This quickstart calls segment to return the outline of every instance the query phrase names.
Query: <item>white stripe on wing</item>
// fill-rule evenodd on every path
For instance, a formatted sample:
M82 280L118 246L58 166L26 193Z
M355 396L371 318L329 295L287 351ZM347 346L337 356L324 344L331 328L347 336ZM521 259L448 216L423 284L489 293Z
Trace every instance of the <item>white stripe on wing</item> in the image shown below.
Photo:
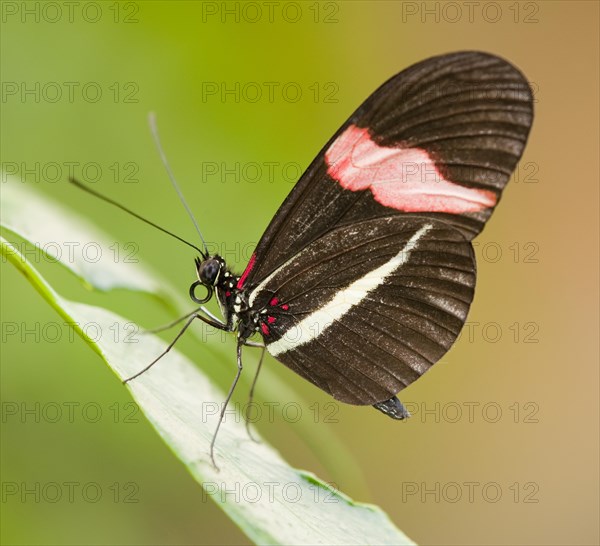
M416 247L419 240L434 227L430 224L426 224L415 233L398 253L387 262L358 279L344 289L340 291L328 302L288 330L280 339L267 345L267 349L271 355L276 356L294 349L311 341L319 336L336 321L341 319L353 306L357 305L370 293L383 284L388 276L408 261L412 250Z

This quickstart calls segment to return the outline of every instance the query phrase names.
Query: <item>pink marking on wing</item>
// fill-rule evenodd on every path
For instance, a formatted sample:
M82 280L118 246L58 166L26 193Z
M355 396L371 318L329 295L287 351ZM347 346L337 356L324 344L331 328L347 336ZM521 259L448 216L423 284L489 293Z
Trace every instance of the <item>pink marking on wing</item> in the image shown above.
M444 178L427 152L418 148L381 147L372 140L367 129L350 125L333 143L324 155L328 168L328 174L344 188L353 191L370 189L376 201L385 206L407 212L441 212L458 214L479 211L495 205L498 199L492 191L465 187L454 183Z
M283 304L282 306L281 304L281 309L287 311L289 309L289 305L287 304Z
M271 316L270 315L267 319L268 323L271 324L275 322L276 322L276 318Z
M264 335L269 335L270 331L267 325L263 323L262 322L261 327L262 331Z
M245 282L248 276L252 270L255 264L256 258L256 257L255 253L253 253L246 268L243 273L239 279L237 283L237 289L242 289Z
M270 301L270 305L273 306L277 305L279 300L278 299L277 297L273 297Z

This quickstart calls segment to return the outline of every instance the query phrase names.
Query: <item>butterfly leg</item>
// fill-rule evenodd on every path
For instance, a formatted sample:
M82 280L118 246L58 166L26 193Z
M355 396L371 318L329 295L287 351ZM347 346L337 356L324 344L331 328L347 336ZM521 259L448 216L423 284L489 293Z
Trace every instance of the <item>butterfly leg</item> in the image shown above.
M200 312L204 313L207 316L215 322L217 322L223 327L227 325L218 319L219 318L214 315L202 306L199 308L194 310L179 318L164 325L154 328L150 329L146 329L141 333L148 334L159 333L159 332L167 330L178 324L187 318ZM218 328L223 329L225 328Z
M214 447L218 432L222 423L226 409L241 375L243 367L242 362L242 348L244 345L244 340L238 339L237 348L237 373L232 383L225 401L219 416L219 420L210 445L210 456L214 467L218 470L218 466L216 464L214 456Z
M218 329L224 330L228 330L228 326L217 320L212 319L199 314L200 313L196 313L187 319L188 320L172 342L168 346L159 356L143 369L139 372L123 381L124 385L125 384L146 372L150 368L163 357L167 354L191 324L197 318L210 325Z
M263 343L246 340L245 342L244 340L244 345L251 347L260 348L266 349L266 345L263 344Z
M373 407L377 409L392 418L400 420L403 420L411 416L408 411L396 396L391 398L373 405Z
M143 330L142 334L153 334L161 332L169 329L186 319L197 313L199 311L196 309L181 317L161 326L150 329Z
M257 347L261 347L262 349L256 372L250 389L248 401L244 415L246 428L248 435L252 441L259 443L259 441L252 435L250 427L249 414L250 408L253 402L254 392L257 381L262 365L266 349L266 346L263 344L252 342L247 341L245 345Z

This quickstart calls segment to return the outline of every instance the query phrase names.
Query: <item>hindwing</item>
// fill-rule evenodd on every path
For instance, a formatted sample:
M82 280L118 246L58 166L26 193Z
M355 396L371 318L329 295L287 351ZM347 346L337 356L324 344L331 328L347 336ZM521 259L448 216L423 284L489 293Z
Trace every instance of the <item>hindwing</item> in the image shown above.
M475 262L471 245L460 232L439 221L415 217L390 216L339 227L313 242L250 292L250 305L260 313L267 350L290 368L342 402L357 404L372 404L388 399L420 376L448 350L460 332L472 301L475 283Z

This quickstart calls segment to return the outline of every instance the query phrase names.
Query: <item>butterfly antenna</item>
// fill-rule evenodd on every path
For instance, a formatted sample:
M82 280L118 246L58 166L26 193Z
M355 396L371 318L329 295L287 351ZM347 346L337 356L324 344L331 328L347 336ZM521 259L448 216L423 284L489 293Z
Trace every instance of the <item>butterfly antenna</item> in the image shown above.
M69 182L80 189L120 209L138 219L165 233L191 247L198 251L205 259L207 256L201 249L166 229L143 217L117 202L99 193L72 177L70 177Z
M197 223L178 185L171 169L160 141L158 129L154 112L150 112L148 116L148 120L150 128L154 141L162 162L167 172L169 178L181 201L193 223L198 234L203 244L205 251L204 255L208 256L208 249L206 243Z

